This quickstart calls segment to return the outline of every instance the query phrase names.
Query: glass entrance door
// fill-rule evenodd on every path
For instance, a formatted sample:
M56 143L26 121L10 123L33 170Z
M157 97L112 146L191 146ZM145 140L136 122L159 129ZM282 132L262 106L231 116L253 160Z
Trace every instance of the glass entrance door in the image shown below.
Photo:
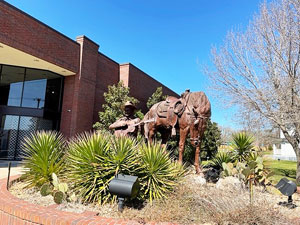
M22 157L22 143L25 137L35 131L40 130L53 130L53 120L47 120L42 118L25 116L5 115L2 118L0 133L0 159L7 159L20 160Z
M59 126L61 113L61 108L63 85L63 77L50 71L28 68L19 67L8 65L0 65L0 149L0 159L20 159L22 155L22 142L25 136L29 135L33 132L39 130L59 130Z

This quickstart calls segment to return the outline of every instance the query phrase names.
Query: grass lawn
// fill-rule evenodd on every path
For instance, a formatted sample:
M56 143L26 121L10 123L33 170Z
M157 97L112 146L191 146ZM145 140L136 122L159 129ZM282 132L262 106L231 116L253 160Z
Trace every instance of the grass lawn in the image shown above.
M276 160L266 159L264 162L265 166L275 173L274 174L274 175L270 177L272 184L277 184L281 178L286 177L286 178L295 182L296 178L296 163L295 161L291 161L281 160L280 161Z

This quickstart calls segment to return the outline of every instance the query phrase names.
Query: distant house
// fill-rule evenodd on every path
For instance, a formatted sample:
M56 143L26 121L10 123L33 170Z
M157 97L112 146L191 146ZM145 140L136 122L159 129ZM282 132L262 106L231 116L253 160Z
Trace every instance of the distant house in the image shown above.
M296 155L292 147L288 142L284 136L283 132L280 130L279 134L280 140L279 138L279 143L275 144L273 144L273 158L276 159L285 160L296 161Z

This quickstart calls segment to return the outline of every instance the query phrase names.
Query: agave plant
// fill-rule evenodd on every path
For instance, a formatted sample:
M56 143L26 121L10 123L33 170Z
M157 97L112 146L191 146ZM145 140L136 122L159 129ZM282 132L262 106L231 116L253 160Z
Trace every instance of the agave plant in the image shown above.
M105 158L103 158L103 164L99 165L99 168L107 174L111 176L114 176L120 173L123 174L127 174L131 175L136 174L139 167L139 157L137 149L137 142L134 138L128 137L122 136L124 137L112 137L111 140L111 147L109 152Z
M97 170L97 165L102 162L101 159L106 156L109 150L110 146L109 136L105 134L100 133L85 133L78 135L72 139L69 143L67 155L67 160L68 168L67 179L72 186L74 191L78 193L79 196L82 196L84 201L89 201L93 202L102 200L103 184L102 176L101 171Z
M241 132L233 135L233 139L231 145L232 149L233 147L233 152L237 161L242 162L242 161L246 161L249 154L254 148L254 138L246 133L245 132Z
M137 143L134 139L126 137L115 138L110 135L99 132L97 133L85 133L78 136L71 141L69 145L68 157L69 163L69 168L68 179L73 185L74 190L82 197L83 201L88 202L95 202L102 203L108 201L112 197L108 191L108 187L109 183L117 173L132 174L136 173L138 165L138 156L136 148Z
M165 147L162 147L160 143L146 144L145 143L140 146L141 165L142 165L139 175L141 182L141 191L142 197L150 200L150 204L155 199L159 199L165 197L168 192L172 191L175 186L178 185L178 179L184 176L185 172L186 172L183 166L174 161L170 159L169 153L167 152Z
M39 187L45 183L50 183L52 178L52 173L60 175L63 170L64 166L65 141L62 135L54 131L38 131L32 134L25 138L22 144L24 159L22 162L24 170L24 178L27 183L29 188L35 186Z
M211 162L210 165L211 166L216 169L219 170L223 168L223 163L225 163L225 164L233 162L234 160L233 156L231 152L223 151L218 152L214 157L213 157Z

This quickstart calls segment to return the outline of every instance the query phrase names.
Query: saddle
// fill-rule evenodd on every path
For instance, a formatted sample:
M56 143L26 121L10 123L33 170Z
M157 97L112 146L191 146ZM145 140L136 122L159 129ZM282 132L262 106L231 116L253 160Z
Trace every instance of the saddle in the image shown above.
M182 114L184 110L184 105L180 98L178 99L174 97L171 96L166 99L166 100L159 103L156 109L156 114L157 112L158 117L162 118L166 118L168 127L169 126L172 127L172 136L176 135L175 124L176 126L178 118L182 115Z

